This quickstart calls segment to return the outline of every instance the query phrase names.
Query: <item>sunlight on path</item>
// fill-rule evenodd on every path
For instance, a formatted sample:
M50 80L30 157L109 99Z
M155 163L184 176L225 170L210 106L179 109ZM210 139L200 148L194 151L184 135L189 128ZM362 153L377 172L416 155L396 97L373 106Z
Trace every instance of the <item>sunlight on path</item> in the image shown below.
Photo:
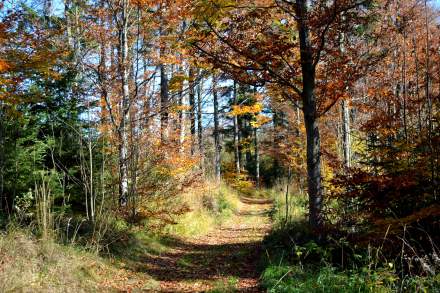
M181 239L170 252L154 257L149 260L151 264L146 272L160 282L161 292L206 292L212 290L216 292L229 292L235 290L235 292L262 292L259 287L257 266L260 255L261 241L270 228L268 213L272 207L271 202L267 200L247 198L242 198L239 211L229 220L218 229L212 231L204 236L188 239Z

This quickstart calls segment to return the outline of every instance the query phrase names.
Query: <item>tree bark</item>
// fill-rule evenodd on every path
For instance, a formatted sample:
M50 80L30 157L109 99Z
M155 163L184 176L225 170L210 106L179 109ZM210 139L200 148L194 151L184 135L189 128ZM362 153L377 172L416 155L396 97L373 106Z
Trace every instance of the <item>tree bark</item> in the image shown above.
M168 134L167 136L168 120L168 105L169 101L168 90L168 79L166 69L166 65L162 64L160 66L160 129L161 141L163 144L167 140Z
M303 110L307 140L307 163L308 185L309 207L309 222L311 227L315 229L321 228L323 223L322 208L323 193L321 183L321 167L320 138L318 122L317 103L315 93L315 69L312 48L310 41L309 30L307 22L307 0L298 0L296 4L297 23L299 35L300 47L300 53L302 73L303 78L302 83L303 87L302 92Z
M178 122L175 129L179 128L179 149L180 153L184 153L185 149L186 126L186 110L184 110L186 101L184 93L184 83L180 84L179 92L178 97L179 95L179 107L180 105L181 109L179 112ZM183 70L178 67L177 72L177 74L183 74Z
M119 191L119 204L123 207L127 205L129 189L128 184L128 139L127 126L129 118L130 99L129 94L129 73L128 56L129 52L128 47L128 5L127 0L122 0L122 15L121 19L122 25L120 29L120 68L122 92L122 101L120 109L120 122L118 131L119 137L119 170L120 174Z
M191 145L191 155L195 155L195 139L196 135L195 106L195 94L194 77L195 79L194 69L191 65L189 68L189 101L190 111L189 115L190 121Z
M221 178L221 147L220 143L219 122L218 103L217 82L217 78L215 74L213 76L212 93L213 91L214 116L214 140L215 156L214 160L216 161L214 163L215 167L215 179L219 182Z
M197 125L198 139L198 143L199 153L201 157L201 168L203 171L204 163L204 153L203 134L203 130L202 117L203 119L202 112L202 97L203 81L202 78L199 82L197 90Z
M348 101L344 99L341 103L342 113L342 144L344 161L344 165L347 169L351 167L351 144L350 123L350 119Z
M3 101L0 101L0 212L10 213L7 210L7 197L4 193L4 179L5 163L4 142L4 136L5 138L4 131L4 112Z
M236 173L240 175L240 165L239 144L239 130L238 119L237 115L233 116L234 136L234 149L235 161ZM237 103L237 85L235 80L234 79L233 90L233 103L236 107Z
M255 153L255 165L256 179L256 183L257 189L260 189L260 160L259 149L258 130L257 128L254 128L254 135Z

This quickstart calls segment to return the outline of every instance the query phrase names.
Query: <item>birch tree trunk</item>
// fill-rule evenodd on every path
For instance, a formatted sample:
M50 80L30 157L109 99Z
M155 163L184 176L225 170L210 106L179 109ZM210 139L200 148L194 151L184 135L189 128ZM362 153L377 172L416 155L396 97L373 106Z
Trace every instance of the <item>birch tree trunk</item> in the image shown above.
M120 120L118 132L119 138L119 171L120 175L119 186L119 203L121 207L125 207L127 204L129 192L128 181L128 135L127 126L129 119L130 100L129 93L129 71L128 56L129 52L128 45L128 0L122 0L122 6L120 36L120 69L122 93L122 98L120 110Z
M345 99L341 100L342 122L342 148L345 168L350 168L351 164L351 136L350 121L349 106L349 102ZM341 54L345 54L345 34L341 32L340 37L340 48ZM342 19L345 20L345 16L343 14Z
M344 99L344 100L341 101L342 115L342 144L344 161L344 165L347 169L351 167L351 150L350 119L348 101Z

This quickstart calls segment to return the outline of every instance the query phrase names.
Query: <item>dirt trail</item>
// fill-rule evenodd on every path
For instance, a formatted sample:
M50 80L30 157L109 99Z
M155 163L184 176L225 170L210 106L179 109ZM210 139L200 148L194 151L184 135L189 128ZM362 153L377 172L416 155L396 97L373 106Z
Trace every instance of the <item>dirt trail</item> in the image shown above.
M263 292L259 286L257 266L260 255L261 240L271 227L268 214L272 206L271 201L251 198L242 198L240 210L229 220L219 228L204 236L194 238L178 240L173 246L172 250L159 256L152 257L147 261L151 264L145 271L160 283L161 292L206 292L212 290L216 292L228 292L235 288L235 292Z

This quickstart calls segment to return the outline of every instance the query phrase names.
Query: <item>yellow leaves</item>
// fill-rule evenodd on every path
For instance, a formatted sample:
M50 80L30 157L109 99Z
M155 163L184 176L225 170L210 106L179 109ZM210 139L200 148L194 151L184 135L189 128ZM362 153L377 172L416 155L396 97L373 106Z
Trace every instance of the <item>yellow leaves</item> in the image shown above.
M183 82L185 81L186 77L184 74L180 73L178 73L173 76L169 82L169 90L172 92L178 92L182 90L183 86Z
M196 20L203 21L208 21L212 24L218 24L221 19L227 16L228 12L230 12L236 4L235 1L218 0L210 1L202 0L198 0L193 7L193 14Z
M260 114L255 117L255 120L250 123L253 128L258 128L272 120L268 117L264 115L262 115Z
M232 111L228 114L231 116L237 116L249 114L256 114L262 111L263 107L264 106L260 103L256 103L253 105L233 105L232 107Z
M172 108L173 113L174 112L189 111L191 110L191 106L189 105L178 105Z

